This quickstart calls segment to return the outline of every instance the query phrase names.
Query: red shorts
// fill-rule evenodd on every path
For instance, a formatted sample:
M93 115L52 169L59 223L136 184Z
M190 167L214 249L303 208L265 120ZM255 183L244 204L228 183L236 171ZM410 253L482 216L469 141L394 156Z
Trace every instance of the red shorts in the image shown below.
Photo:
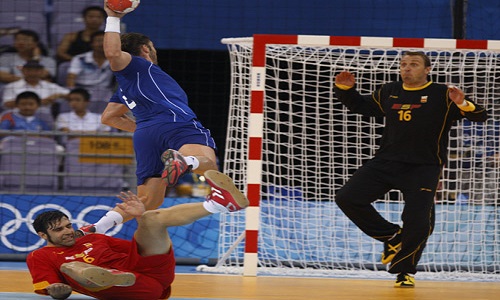
M172 247L168 254L164 254L144 257L139 255L137 251L137 243L133 238L128 259L123 261L123 268L119 268L120 270L133 272L136 276L136 281L133 286L125 287L113 287L103 290L86 294L97 298L105 300L147 300L166 299L170 296L171 290L171 285L175 276L175 259Z

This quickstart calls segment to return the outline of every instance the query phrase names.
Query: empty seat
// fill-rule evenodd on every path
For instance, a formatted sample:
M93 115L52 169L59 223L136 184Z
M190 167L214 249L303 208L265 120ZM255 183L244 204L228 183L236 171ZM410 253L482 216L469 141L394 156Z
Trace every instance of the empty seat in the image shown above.
M45 12L46 10L46 5L45 1L41 0L18 0L16 1L0 1L0 11L3 12L9 12L13 13L23 11L23 12L32 11L41 11Z
M88 6L103 6L103 0L81 0L77 1L71 0L56 0L58 1L53 1L51 9L53 15L56 16L62 13L71 13L76 14L81 16L81 12Z
M0 189L6 191L23 193L24 192L54 192L58 190L58 178L57 173L59 168L60 158L57 152L57 144L53 139L45 137L34 137L10 136L4 138L0 143L1 152L0 159Z
M2 10L0 12L0 28L9 28L14 27L20 29L29 29L34 31L38 33L40 40L44 45L44 46L48 46L47 23L47 19L44 10L33 9L32 11L18 11L10 12ZM13 45L14 40L13 35L0 36L0 45Z
M91 162L82 162L80 158L80 138L72 138L66 144L66 156L64 166L64 172L67 174L64 178L64 191L68 193L107 194L115 194L121 191L124 184L123 176L124 168L122 164L115 164Z

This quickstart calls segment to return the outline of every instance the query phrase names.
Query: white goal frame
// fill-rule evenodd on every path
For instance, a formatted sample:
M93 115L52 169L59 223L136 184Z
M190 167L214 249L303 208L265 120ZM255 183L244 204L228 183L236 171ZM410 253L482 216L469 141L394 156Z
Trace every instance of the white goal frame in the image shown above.
M250 91L245 95L236 95L240 97L249 97L247 114L233 114L230 121L241 125L243 135L247 137L247 141L239 145L244 148L232 153L226 153L226 161L237 158L246 162L236 167L230 163L224 165L224 171L235 179L236 184L245 191L250 203L244 214L245 224L244 232L240 232L238 237L231 247L222 250L216 269L221 267L235 249L240 247L240 243L244 240L244 249L243 270L236 271L246 276L256 276L258 272L259 229L261 210L259 205L262 195L262 146L264 119L264 98L266 86L266 50L269 45L299 45L309 47L322 47L326 46L389 49L397 51L412 50L431 50L435 49L444 50L476 49L500 53L500 41L490 41L417 38L360 37L332 36L287 35L255 35L250 38L229 38L221 40L225 45L245 45L245 51L251 51L251 74L248 74L251 82L244 82L244 80L232 78L232 89L246 85L250 85ZM226 152L232 145L234 137L228 131ZM240 62L232 60L232 72L239 72ZM242 100L234 98L233 92L231 102ZM226 225L222 224L221 229Z

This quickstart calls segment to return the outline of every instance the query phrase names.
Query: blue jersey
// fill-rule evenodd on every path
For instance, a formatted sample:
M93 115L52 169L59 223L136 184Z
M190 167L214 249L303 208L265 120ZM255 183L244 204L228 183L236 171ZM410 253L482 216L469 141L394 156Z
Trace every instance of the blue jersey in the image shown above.
M163 152L168 149L179 150L184 144L200 144L216 149L215 143L208 130L198 121L193 111L189 108L186 94L176 81L154 64L141 57L133 56L130 64L122 70L114 73L120 87L110 100L110 102L125 104L132 112L135 118L136 125L133 140L137 163L136 172L138 185L143 185L148 177L159 177L164 167L160 157Z
M141 57L133 56L130 64L124 69L120 71L114 72L119 85L119 88L109 101L112 102L126 104L132 112L136 120L137 128L142 128L161 123L191 122L197 117L188 105L187 95L175 80L166 73L158 66Z
M15 130L38 131L51 130L50 126L38 117L36 116L31 119L29 119L21 115L16 112L9 112L2 116L0 123L0 129L9 130Z

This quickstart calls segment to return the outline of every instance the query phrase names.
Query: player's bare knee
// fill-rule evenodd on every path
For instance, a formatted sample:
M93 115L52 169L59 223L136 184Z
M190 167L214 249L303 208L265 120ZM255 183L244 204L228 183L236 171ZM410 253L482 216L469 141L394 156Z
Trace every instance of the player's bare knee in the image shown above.
M154 225L158 225L158 224L160 220L160 215L159 211L155 210L151 210L144 212L140 219L138 220L138 224L141 224L139 225L144 226L149 227Z
M143 200L143 202L146 208L146 210L152 210L157 208L163 203L163 199L155 199L155 198L150 196L146 196Z
M146 211L141 217L138 222L142 226L152 227L157 226L165 226L170 219L174 217L170 213L171 209L167 208L166 209Z

